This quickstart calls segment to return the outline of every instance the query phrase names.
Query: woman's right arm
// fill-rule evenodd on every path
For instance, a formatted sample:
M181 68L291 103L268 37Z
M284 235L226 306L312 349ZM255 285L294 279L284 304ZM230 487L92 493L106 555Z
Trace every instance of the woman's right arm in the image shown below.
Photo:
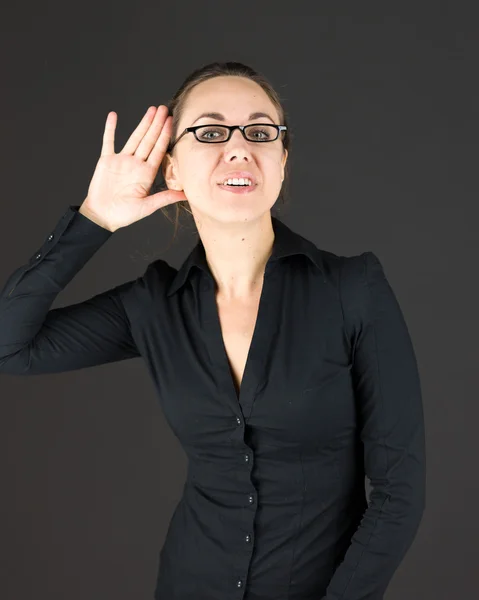
M150 108L118 154L114 147L117 114L110 111L106 121L101 152L87 195L81 206L70 206L51 234L26 265L19 268L9 277L0 293L0 373L20 375L49 373L73 370L139 356L138 350L132 337L129 320L122 301L122 295L135 285L135 279L92 297L84 302L50 310L51 305L58 294L99 248L118 228L125 227L151 214L163 206L187 199L183 191L169 189L148 195L168 147L172 131L172 117L168 115L168 107L160 105L157 110Z
M183 192L170 189L148 195L166 152L172 134L172 117L168 115L168 107L160 104L158 110L149 108L121 151L115 154L115 133L118 115L114 112L108 113L103 134L103 146L86 197L81 206L70 206L52 233L27 264L12 273L0 293L0 372L16 375L34 375L79 369L140 356L131 334L130 325L122 300L122 295L135 285L135 280L125 283L80 303L50 310L53 300L113 232L148 216L163 206L188 199Z
M32 375L67 371L137 357L139 353L131 334L130 324L122 302L122 294L136 282L128 282L94 296L83 302L59 308L50 309L55 298L102 245L109 239L113 232L99 225L78 211L80 207L75 205L69 207L52 232L27 263L13 272L6 282L0 294L0 373L19 375Z

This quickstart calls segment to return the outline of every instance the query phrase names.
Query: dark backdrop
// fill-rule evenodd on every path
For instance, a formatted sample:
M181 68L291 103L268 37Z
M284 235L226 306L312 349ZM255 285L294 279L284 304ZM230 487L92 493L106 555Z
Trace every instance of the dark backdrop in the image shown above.
M477 541L479 531L477 457L478 387L478 99L479 45L475 3L392 3L294 2L289 6L280 2L98 3L90 10L84 5L25 2L4 9L0 45L1 67L1 138L0 281L29 259L68 206L82 203L99 156L106 116L111 109L117 112L116 152L120 150L149 105L166 104L185 76L200 65L217 60L238 60L261 70L279 90L291 119L292 135L290 202L280 216L288 225L326 250L348 255L372 249L381 259L407 320L420 367L427 432L428 466L427 506L418 535L387 590L386 600L448 600L474 597L479 586ZM0 570L1 600L148 600L153 597L160 549L186 474L186 459L180 445L168 427L141 359L61 374L26 377L0 376ZM168 246L173 226L159 213L116 232L57 298L52 307L77 302L144 273L148 255ZM197 239L185 230L163 258L178 268Z

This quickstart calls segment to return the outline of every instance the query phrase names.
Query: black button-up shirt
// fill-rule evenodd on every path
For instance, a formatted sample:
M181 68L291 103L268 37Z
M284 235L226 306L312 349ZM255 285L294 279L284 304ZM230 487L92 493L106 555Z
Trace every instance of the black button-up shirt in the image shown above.
M148 264L142 276L72 305L50 310L53 300L112 234L83 215L72 205L26 264L14 271L0 293L0 373L22 375L62 372L138 357L145 361L167 421L187 454L188 470L183 495L175 509L160 556L155 598L159 600L380 600L416 534L425 506L425 436L420 381L413 347L402 312L376 255L371 250L347 258L320 249L273 216L274 246L266 267L257 320L239 395L236 391L222 337L215 297L215 285L200 239L178 271L161 258ZM365 476L370 479L371 493L366 495Z

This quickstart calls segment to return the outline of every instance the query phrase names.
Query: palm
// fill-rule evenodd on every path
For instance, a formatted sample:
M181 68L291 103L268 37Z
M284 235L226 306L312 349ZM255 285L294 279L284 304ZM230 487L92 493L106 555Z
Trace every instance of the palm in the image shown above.
M116 124L116 113L109 113L104 135L102 151L89 187L86 201L90 211L96 215L113 230L126 226L151 214L159 208L168 204L187 199L183 192L168 189L150 196L148 195L165 153L171 133L171 118L162 110L157 113L155 119L149 110L120 153L114 152L114 135Z

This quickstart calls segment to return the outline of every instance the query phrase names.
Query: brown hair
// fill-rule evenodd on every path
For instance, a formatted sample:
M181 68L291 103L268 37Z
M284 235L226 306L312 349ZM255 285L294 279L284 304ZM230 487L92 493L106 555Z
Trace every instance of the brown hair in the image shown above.
M212 78L220 76L239 76L247 78L257 83L265 91L277 110L280 123L288 126L288 118L279 95L265 76L248 66L238 62L215 62L206 65L192 72L183 82L168 104L169 114L173 116L171 140L176 140L178 133L178 126L185 104L192 89L200 83ZM161 208L162 213L171 221L168 211L171 207L175 210L173 242L176 237L181 213L190 215L194 223L188 201L183 200ZM284 205L285 188L287 193L289 181L289 158L285 166L283 185L279 197ZM153 183L151 194L168 189L163 177L162 164L159 171L163 183ZM289 156L291 135L289 128L282 135L283 147L287 150Z

